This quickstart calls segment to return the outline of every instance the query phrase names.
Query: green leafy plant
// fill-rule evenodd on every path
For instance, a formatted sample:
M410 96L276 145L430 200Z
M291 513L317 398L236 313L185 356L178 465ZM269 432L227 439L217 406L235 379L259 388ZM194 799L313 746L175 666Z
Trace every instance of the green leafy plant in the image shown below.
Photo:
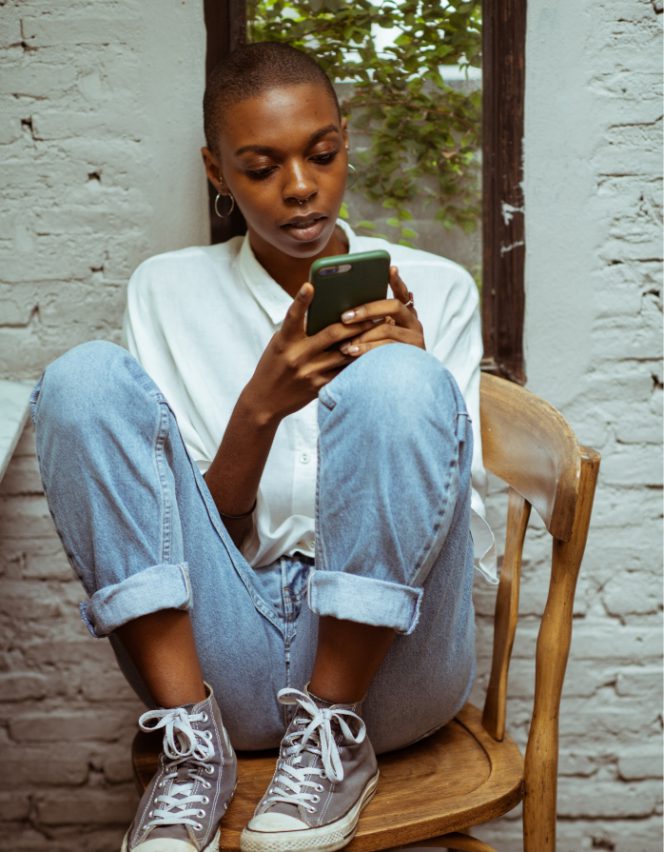
M250 6L250 40L282 41L312 52L336 84L342 96L342 111L351 117L353 129L367 144L352 153L358 172L354 189L387 210L387 224L401 242L410 243L417 235L412 226L414 203L447 228L460 227L469 232L477 226L480 210L479 151L481 93L476 85L446 83L444 65L466 69L480 66L481 33L481 0L465 2L433 2L388 0L384 2L329 0L255 0ZM378 28L400 32L390 45L380 51L375 38ZM375 230L374 222L358 222L360 229Z

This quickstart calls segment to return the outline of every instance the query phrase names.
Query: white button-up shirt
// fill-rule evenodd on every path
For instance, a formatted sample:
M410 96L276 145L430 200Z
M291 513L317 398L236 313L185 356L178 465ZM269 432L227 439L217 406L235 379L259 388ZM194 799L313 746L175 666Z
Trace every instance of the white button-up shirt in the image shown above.
M237 399L250 378L270 338L276 333L292 300L257 261L247 237L236 237L225 243L170 252L152 257L140 265L129 281L123 330L125 344L162 391L175 413L186 448L202 473L206 472L216 454ZM486 477L482 462L479 422L479 364L482 352L477 290L470 275L457 264L437 256L370 237L356 236L344 222L339 223L349 238L349 252L386 249L414 297L427 349L451 371L460 386L473 422L474 437L472 510L471 525L477 567L495 583L496 567L493 534L484 520L483 493ZM281 420L259 486L253 533L242 546L245 557L257 569L294 552L315 555L314 517L317 462L317 400Z

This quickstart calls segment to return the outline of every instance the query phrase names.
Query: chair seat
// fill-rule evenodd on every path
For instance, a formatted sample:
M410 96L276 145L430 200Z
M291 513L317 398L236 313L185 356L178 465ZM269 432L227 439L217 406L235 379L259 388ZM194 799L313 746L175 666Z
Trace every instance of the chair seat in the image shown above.
M386 849L452 832L496 818L513 808L522 798L523 761L517 745L508 736L501 742L494 741L482 727L480 710L468 703L452 722L431 736L410 747L381 756L379 760L381 776L377 795L363 812L357 834L347 848L351 852L368 852ZM222 850L239 850L240 833L249 820L273 773L275 764L275 752L245 753L239 755L239 776L236 794L222 823ZM139 733L134 740L133 761L137 781L143 789L156 770L159 739Z

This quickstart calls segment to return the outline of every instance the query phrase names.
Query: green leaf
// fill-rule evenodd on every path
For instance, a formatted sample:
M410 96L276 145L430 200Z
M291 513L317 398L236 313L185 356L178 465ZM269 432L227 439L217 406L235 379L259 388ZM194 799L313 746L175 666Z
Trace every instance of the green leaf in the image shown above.
M413 199L425 206L444 227L477 228L480 212L480 131L481 93L474 81L444 81L440 66L480 67L481 50L481 0L456 0L452 3L426 3L421 0L384 0L376 5L372 0L314 0L306 3L299 0L249 0L250 38L282 41L313 52L333 80L350 82L351 89L344 83L342 112L350 117L355 162L360 166L355 190L391 213L387 226L396 229L405 243L417 234L403 223L412 220ZM398 29L398 37L379 56L374 39L375 28ZM374 224L363 219L362 228L375 232ZM348 210L345 204L340 214L347 219Z

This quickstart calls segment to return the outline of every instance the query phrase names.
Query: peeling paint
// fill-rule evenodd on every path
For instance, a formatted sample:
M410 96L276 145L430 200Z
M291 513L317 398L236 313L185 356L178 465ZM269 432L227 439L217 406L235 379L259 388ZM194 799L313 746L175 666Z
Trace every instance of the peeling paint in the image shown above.
M524 212L524 206L518 207L513 205L508 202L503 201L501 204L501 212L504 224L508 225L516 213L523 214Z
M506 246L505 245L501 246L500 251L502 257L517 248L522 247L526 244L522 239Z

